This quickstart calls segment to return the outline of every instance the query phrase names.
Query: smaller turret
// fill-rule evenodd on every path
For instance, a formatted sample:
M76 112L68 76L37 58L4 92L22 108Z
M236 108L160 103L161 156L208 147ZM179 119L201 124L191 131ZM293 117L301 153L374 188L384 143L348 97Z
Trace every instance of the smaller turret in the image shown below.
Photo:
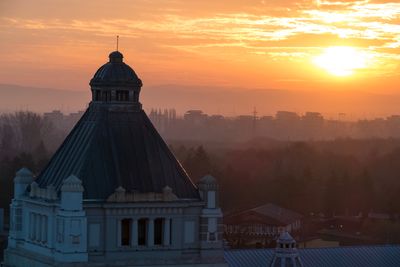
M302 267L304 266L299 255L296 245L296 242L291 235L287 232L283 232L280 236L277 241L277 245L272 263L271 263L270 267L279 267L283 266L288 267Z
M24 194L27 188L33 181L33 175L30 170L26 168L22 168L16 173L16 177L14 179L14 198L18 198Z
M86 214L83 208L83 193L84 189L82 185L82 182L77 176L71 175L63 181L61 188L61 204L56 217L57 241L55 249L56 250L55 259L60 262L88 262L87 243L87 221Z
M219 206L218 199L218 186L217 181L214 177L210 175L206 175L199 181L198 185L200 196L202 200L205 204L202 213L201 218L202 232L200 233L202 237L201 240L202 247L208 249L213 248L217 248L222 247L222 212Z
M216 180L213 176L209 175L207 175L200 179L198 186L202 200L207 204L206 208L212 209L217 208L218 204L218 199L217 195L218 191L218 185Z
M73 211L82 210L82 205L83 193L84 189L82 185L82 181L80 179L73 175L72 175L63 181L63 184L61 188L61 208L62 210Z

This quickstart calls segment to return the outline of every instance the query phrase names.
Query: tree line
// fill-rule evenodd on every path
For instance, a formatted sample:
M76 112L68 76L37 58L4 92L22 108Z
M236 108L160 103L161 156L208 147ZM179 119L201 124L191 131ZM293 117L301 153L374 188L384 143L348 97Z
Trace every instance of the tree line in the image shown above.
M0 201L0 207L5 208L7 216L9 206L13 192L13 180L16 171L23 167L29 168L32 172L37 174L47 163L51 155L64 137L66 134L56 129L51 122L45 119L41 115L28 111L20 111L13 113L9 113L0 115Z
M384 140L345 140L310 142L276 142L266 147L261 144L257 146L249 145L248 147L216 149L200 146L187 148L184 144L171 146L174 152L194 181L209 173L215 176L219 182L221 193L221 202L225 212L229 212L253 207L271 202L307 215L319 214L328 217L335 215L367 215L370 211L388 213L394 216L400 213L400 204L398 197L400 190L400 141L392 139Z

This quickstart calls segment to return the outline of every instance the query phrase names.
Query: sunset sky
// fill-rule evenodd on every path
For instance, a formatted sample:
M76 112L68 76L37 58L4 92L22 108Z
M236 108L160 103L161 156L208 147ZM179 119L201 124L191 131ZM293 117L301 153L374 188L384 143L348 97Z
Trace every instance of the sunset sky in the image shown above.
M87 90L89 80L97 68L107 60L108 53L115 49L115 36L120 35L120 51L124 54L127 63L133 67L147 86L170 84L183 86L188 85L225 87L241 90L252 89L329 90L358 90L376 93L399 94L400 74L400 2L380 0L347 1L267 0L205 0L199 1L177 0L166 1L148 0L91 1L71 0L0 0L0 18L1 50L0 83L4 83L75 90Z

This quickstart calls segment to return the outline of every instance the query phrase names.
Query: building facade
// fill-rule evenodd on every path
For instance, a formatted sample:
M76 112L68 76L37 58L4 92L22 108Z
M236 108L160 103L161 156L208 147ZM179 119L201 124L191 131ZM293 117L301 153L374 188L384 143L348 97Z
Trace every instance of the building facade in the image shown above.
M166 266L226 266L222 246L222 212L218 205L218 186L214 177L206 176L195 186L155 129L143 110L139 99L142 83L132 68L125 64L121 52L115 51L110 54L109 61L98 70L90 82L92 98L88 108L46 167L37 177L24 168L17 172L14 182L14 197L11 204L11 217L8 247L5 252L5 266Z
M275 242L282 233L287 232L297 236L302 228L303 220L303 216L300 214L295 212L270 203L251 209L231 214L224 217L224 223L225 227L224 232L225 237L231 247L239 248L248 247L268 247L275 246Z

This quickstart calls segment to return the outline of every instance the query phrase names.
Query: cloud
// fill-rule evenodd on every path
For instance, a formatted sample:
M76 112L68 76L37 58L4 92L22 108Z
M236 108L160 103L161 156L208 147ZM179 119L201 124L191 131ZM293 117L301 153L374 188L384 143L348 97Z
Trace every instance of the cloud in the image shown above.
M113 37L118 34L130 45L148 56L168 60L179 54L179 58L195 56L229 60L243 60L244 55L266 57L272 60L285 60L290 61L303 60L316 54L326 47L336 45L356 46L374 55L379 66L389 65L398 66L397 60L400 49L400 4L393 1L369 0L350 1L304 0L275 0L264 1L260 0L242 1L238 0L224 1L192 1L180 0L168 1L168 5L159 1L137 0L133 6L132 1L119 1L117 5L99 1L98 13L93 14L94 3L89 1L80 5L80 1L59 1L66 10L71 10L79 4L79 13L67 15L61 12L62 8L45 5L46 0L39 0L45 8L33 7L34 11L30 14L26 11L4 13L0 18L0 34L13 41L0 43L0 48L8 50L12 45L26 47L17 51L28 56L35 46L45 47L50 50L58 50L66 46L80 46L86 49L98 46L109 46L113 41ZM396 71L396 67L392 67L384 72ZM44 15L43 10L51 11ZM8 58L17 56L9 54ZM21 5L22 1L15 1Z
M64 19L30 19L7 17L3 17L3 27L20 28L38 31L54 29L66 31L82 31L96 35L113 35L117 32L127 37L136 37L154 34L166 35L171 34L180 39L209 39L211 44L215 40L245 41L262 40L284 40L296 35L307 34L333 34L343 38L380 39L388 40L388 42L397 43L400 35L400 3L372 3L368 1L316 1L316 6L343 6L342 10L335 10L301 7L295 13L288 9L285 15L275 16L269 14L265 15L246 13L221 13L210 16L190 17L167 12L160 16L144 19L142 15L137 19L104 19L96 20L74 19L70 20Z

